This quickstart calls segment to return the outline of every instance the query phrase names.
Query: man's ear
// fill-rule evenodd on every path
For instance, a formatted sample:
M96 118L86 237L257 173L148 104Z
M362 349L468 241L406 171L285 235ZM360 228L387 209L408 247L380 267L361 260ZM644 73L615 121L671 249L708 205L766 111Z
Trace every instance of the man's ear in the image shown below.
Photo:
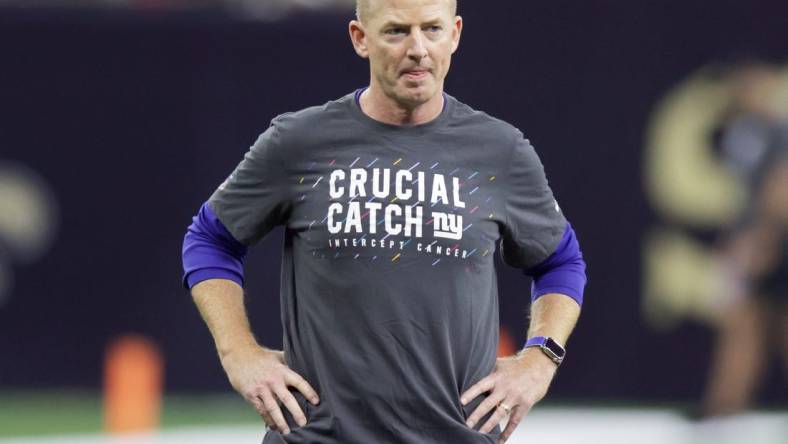
M366 32L362 23L357 20L351 20L348 27L350 38L356 53L361 57L366 59L369 55L369 53L366 41Z
M452 54L456 52L459 46L461 34L463 29L463 21L462 17L458 15L454 19L454 25L452 29L452 37L453 43Z

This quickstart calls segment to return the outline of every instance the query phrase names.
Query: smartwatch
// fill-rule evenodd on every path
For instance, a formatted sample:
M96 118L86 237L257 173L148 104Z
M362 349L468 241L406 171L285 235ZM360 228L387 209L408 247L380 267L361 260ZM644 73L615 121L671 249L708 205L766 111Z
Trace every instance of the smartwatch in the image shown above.
M535 347L539 347L543 353L551 359L557 365L561 364L565 356L565 351L564 347L550 337L537 336L528 339L524 347L524 348Z

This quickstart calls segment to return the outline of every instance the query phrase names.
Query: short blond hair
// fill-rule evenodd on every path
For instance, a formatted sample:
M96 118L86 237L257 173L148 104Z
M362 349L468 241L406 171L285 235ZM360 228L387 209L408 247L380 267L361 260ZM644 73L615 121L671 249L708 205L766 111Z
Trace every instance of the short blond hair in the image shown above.
M370 8L371 10L370 3L374 0L356 0L356 18L364 24L369 18ZM449 0L452 15L456 15L457 9L457 0Z

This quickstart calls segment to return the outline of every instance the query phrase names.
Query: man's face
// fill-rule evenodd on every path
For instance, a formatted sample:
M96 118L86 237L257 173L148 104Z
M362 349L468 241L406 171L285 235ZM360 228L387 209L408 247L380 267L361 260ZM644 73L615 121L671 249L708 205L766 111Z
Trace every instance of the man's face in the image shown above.
M443 84L450 66L451 56L458 46L462 25L461 18L453 15L450 0L370 0L370 9L364 23L351 22L350 29L355 48L358 54L369 59L372 79L382 90L385 95L406 106L413 107L425 103L443 90Z

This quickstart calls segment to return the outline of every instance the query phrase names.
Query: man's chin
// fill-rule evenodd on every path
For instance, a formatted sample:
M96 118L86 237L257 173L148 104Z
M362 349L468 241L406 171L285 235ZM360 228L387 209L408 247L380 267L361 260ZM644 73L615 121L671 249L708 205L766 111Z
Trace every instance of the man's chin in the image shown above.
M400 94L398 94L401 100L412 105L418 106L428 102L436 95L437 91L433 88L426 85L419 85L421 86L405 88Z

